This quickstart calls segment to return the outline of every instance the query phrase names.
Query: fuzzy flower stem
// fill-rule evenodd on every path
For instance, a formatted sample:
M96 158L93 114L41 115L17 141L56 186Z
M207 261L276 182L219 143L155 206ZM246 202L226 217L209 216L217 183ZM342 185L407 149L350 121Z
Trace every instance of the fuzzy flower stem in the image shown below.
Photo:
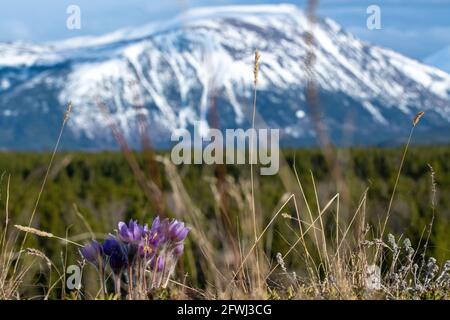
M128 268L128 285L129 297L132 301L133 297L133 270L132 265L129 265Z
M105 278L104 266L103 265L99 267L98 271L100 284L101 290L101 299L104 300L107 293L105 283L106 279Z
M117 298L120 298L121 294L121 281L120 274L116 275L115 273L114 276L115 292Z

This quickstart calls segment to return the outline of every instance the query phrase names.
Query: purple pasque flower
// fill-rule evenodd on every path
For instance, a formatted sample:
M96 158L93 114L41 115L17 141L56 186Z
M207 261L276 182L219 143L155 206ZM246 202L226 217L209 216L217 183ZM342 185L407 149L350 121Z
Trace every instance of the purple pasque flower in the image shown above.
M149 231L140 242L138 246L138 252L141 258L146 258L144 259L148 260L154 257L158 248L160 241L160 239L158 238L156 233Z
M158 216L154 221L151 228L151 232L155 234L158 241L163 244L177 243L183 241L186 237L190 229L186 227L184 223L175 219L171 220L167 218L161 221Z
M159 216L157 216L153 221L151 228L151 230L157 230L159 229L161 225L161 221Z
M184 223L175 219L170 222L168 229L168 237L169 237L171 241L176 243L184 241L189 231L189 227L185 227Z
M103 244L103 250L104 254L108 256L109 265L115 274L121 274L122 270L126 268L128 264L128 250L126 246L122 243L113 235L109 235Z
M137 253L140 253L140 247L143 239L147 237L149 230L147 225L142 226L136 221L130 220L128 224L121 222L118 223L118 235L120 240L127 246L128 257L128 263L132 264L135 258Z
M128 224L128 225L124 222L119 222L118 225L118 233L120 240L126 243L138 244L144 236L148 231L148 226L146 225L142 226L136 221L130 220Z
M151 226L150 230L146 231L144 236L140 242L138 248L139 256L149 264L151 269L159 272L163 270L166 264L175 263L182 255L184 248L184 241L189 231L185 224L175 219L171 220L167 218L163 219L156 217ZM170 257L168 261L166 261L168 257Z
M150 230L149 235L154 244L159 244L165 241L166 240L168 225L168 221L170 221L166 218L161 221L160 217L159 216L155 218L153 222Z
M94 240L94 241L91 242L87 244L79 250L80 253L84 259L93 265L97 268L98 268L102 265L103 259L103 250L102 245L98 242Z

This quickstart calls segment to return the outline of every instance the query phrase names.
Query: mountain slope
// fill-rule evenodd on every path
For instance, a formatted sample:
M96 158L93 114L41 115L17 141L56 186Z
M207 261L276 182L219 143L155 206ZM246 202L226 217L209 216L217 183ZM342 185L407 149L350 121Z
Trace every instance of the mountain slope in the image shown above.
M286 144L307 145L316 143L304 94L307 76L304 63L308 46L305 42L305 32L309 30L304 13L292 5L244 6L194 9L167 23L120 31L98 38L84 38L43 45L17 43L0 45L0 146L4 148L37 149L50 147L55 137L65 104L72 100L74 108L64 140L64 147L89 149L110 148L116 145L108 127L108 121L98 107L98 102L106 102L113 120L121 129L131 144L138 145L138 119L144 115L147 119L152 142L159 147L169 146L171 131L181 127L191 128L197 120L205 130L211 117L211 105L217 105L217 117L221 128L247 127L251 106L253 52L257 47L262 54L257 110L268 126L282 129L282 139ZM341 144L384 144L395 143L408 132L410 120L420 109L427 112L418 130L427 142L433 142L435 134L450 128L450 75L389 50L360 41L329 19L322 19L313 30L316 44L314 71L316 76L323 119L334 142ZM440 141L449 142L445 137L439 136Z

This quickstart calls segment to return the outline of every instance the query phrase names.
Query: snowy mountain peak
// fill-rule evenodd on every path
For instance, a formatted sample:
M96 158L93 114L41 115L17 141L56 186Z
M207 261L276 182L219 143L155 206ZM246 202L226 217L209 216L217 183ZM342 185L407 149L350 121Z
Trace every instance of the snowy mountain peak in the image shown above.
M282 129L282 140L290 144L314 144L315 138L310 121L304 92L306 83L305 58L309 47L304 37L309 28L307 18L301 10L291 5L262 5L257 6L235 6L192 9L165 23L148 25L141 28L125 29L100 37L79 38L40 46L34 45L0 44L0 75L0 108L1 120L11 133L0 140L4 148L14 144L14 125L22 125L32 113L45 131L48 121L57 121L54 110L72 100L75 107L69 124L71 132L68 147L94 148L111 147L114 143L103 114L98 110L98 101L106 102L112 117L131 143L137 143L137 116L144 115L148 120L153 142L158 146L167 146L170 142L170 134L175 128L190 127L197 121L208 127L212 105L216 105L221 128L247 127L253 77L253 53L257 47L262 54L258 99L258 112L269 126ZM427 111L427 116L421 125L426 132L450 127L450 75L389 50L360 41L329 19L320 19L313 30L315 41L315 56L314 73L319 89L319 96L325 120L336 143L378 144L402 133L412 117L419 111ZM353 138L349 141L341 141L349 133Z

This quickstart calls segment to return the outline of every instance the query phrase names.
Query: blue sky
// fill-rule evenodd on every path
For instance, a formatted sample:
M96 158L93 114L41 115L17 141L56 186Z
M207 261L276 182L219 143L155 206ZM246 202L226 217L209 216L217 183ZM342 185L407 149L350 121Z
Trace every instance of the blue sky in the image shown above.
M113 0L8 0L2 1L0 13L0 41L14 41L18 40L39 42L55 40L84 35L99 35L124 27L137 26L172 17L189 8L209 5L276 3L293 3L304 9L307 1L243 0ZM319 15L330 17L360 38L395 50L420 60L450 44L450 0L325 0L321 0L318 9ZM71 4L79 5L81 9L82 25L81 30L67 30L66 25L66 7ZM370 30L366 29L367 7L371 4L377 4L381 9L382 30Z

